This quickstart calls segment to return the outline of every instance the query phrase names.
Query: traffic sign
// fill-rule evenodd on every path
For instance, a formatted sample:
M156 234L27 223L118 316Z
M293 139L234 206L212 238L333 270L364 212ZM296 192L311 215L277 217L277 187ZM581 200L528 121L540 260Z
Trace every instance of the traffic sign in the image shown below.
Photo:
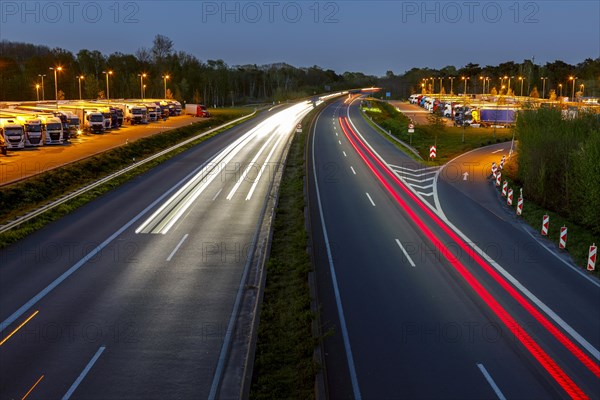
M431 146L430 151L430 158L436 158L437 153L436 152L436 146L434 145L435 146Z
M302 131L302 126L299 122L296 127L296 133L301 133Z
M408 133L414 133L414 123L413 125L412 123L408 125Z

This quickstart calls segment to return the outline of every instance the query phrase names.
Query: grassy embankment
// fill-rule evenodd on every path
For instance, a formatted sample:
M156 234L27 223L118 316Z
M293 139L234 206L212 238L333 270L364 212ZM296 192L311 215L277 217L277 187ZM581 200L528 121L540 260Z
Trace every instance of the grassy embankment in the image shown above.
M201 120L191 125L168 131L138 140L95 156L42 173L13 184L0 187L0 208L2 212L0 223L5 223L27 212L38 208L64 195L94 182L104 177L131 165L133 161L143 159L211 128L251 113L248 109L237 108L231 109L210 110L214 117L206 120ZM0 249L18 240L69 213L106 192L147 171L170 158L216 135L218 131L192 142L141 166L71 200L7 232L0 234Z

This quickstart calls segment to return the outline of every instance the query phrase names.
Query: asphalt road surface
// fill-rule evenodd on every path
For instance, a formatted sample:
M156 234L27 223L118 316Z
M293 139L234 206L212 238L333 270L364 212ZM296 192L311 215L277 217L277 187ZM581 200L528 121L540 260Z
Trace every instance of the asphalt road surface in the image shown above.
M598 307L600 295L599 282L564 264L530 236L514 221L502 221L495 213L502 206L481 167L467 182L452 178L451 169L435 172L434 177L388 142L362 119L355 101L352 106L339 101L328 106L319 116L309 142L309 205L323 330L334 334L324 342L326 385L330 398L398 399L431 398L564 398L581 396L600 397L600 370L598 365L600 340ZM485 163L487 158L476 154L463 167L475 162ZM470 243L485 244L482 255ZM500 151L492 156L500 160ZM453 168L461 167L460 159Z
M278 107L202 143L0 252L0 313L2 342L0 346L0 383L2 399L21 398L31 390L30 399L84 398L89 399L189 399L214 398L218 391L230 341L246 339L232 337L237 301L243 290L250 257L256 246L256 238L275 172L281 165L281 157L297 123L312 106L304 103L288 107Z

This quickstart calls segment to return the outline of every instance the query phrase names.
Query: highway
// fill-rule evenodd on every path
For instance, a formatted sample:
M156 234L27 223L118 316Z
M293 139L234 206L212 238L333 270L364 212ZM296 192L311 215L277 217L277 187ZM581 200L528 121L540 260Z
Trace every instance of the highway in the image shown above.
M421 167L372 129L361 117L356 103L336 102L328 106L319 116L309 140L308 187L310 216L322 328L334 334L324 341L326 386L330 398L476 398L598 398L600 394L600 333L598 311L600 292L598 281L566 265L526 232L516 217L509 216L488 181L488 159L500 159L503 152L485 148L484 155L475 152L440 170ZM471 168L470 180L462 181L464 168ZM482 255L470 242L482 245Z
M30 399L122 399L215 398L219 396L232 343L246 341L247 332L236 334L236 323L241 300L254 281L248 274L262 242L263 221L272 193L272 185L295 126L313 106L304 102L294 105L274 108L208 140L82 207L73 213L0 252L0 382L2 399L21 398L28 394Z

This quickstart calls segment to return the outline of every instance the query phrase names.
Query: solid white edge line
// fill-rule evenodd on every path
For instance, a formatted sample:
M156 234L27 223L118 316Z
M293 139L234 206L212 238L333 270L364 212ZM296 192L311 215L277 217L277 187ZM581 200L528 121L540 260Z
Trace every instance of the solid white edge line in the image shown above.
M328 235L323 212L317 175L317 170L315 158L315 143L316 129L321 113L319 113L313 127L312 148L312 154L313 174L315 185L315 190L317 197L317 201L327 255L332 282L340 324L349 371L354 396L356 400L360 400L361 396L354 362L345 318L339 289Z
M221 188L215 195L212 199L212 201L215 201L220 194L223 190L223 188Z
M420 197L416 191L407 185L408 188L419 197L428 208L446 223L448 227L456 233L466 244L470 246L519 291L532 302L576 341L598 360L600 360L600 352L544 303L540 300L506 270L496 262L472 241L466 235L450 222L443 212L440 206L437 197L437 184L433 184L434 198L438 210L426 201ZM347 112L348 120L352 125L357 133L374 154L390 169L389 165L364 138L350 118L349 111L349 107ZM480 150L480 149L475 149L463 154L463 155ZM449 162L456 160L459 156ZM438 173L443 169L443 166Z
M355 169L351 166L350 167L354 175L356 175L356 173Z
M89 372L106 348L105 346L101 346L92 358L88 363L84 369L62 398L62 400L68 400L73 394L79 385Z
M480 371L495 393L499 400L506 400L506 398L493 379L483 364L479 363L476 364Z
M416 265L411 258L400 241L399 239L395 239L396 242L402 251L412 267L416 267Z
M376 206L374 202L368 192L366 192L366 196L367 196L372 205L373 206L375 207Z
M177 245L170 254L166 260L167 262L171 261L171 260L176 253L188 237L189 235L187 234L186 233Z

